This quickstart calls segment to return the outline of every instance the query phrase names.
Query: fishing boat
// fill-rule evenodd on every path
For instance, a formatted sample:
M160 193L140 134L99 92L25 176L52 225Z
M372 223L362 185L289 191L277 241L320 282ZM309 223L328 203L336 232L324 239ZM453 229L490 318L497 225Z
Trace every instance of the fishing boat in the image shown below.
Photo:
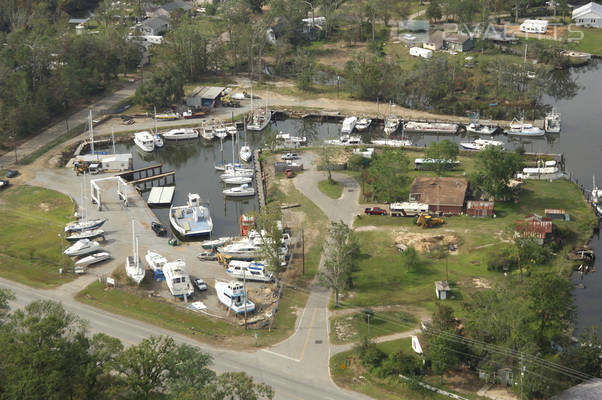
M404 131L424 133L442 133L455 134L458 129L458 125L454 123L432 122L408 121L404 127Z
M226 178L222 179L222 180L225 184L234 185L239 185L251 183L253 179L252 177L242 176L234 176Z
M504 143L500 141L481 139L477 139L472 142L463 142L459 144L463 149L470 150L481 150L488 146L494 146L499 147L503 149Z
M385 135L391 135L395 133L399 128L401 124L401 120L397 117L393 115L389 115L385 120L385 124L384 131Z
M251 146L245 145L241 147L239 155L241 160L244 162L247 162L252 158L253 154L250 147Z
M156 252L149 250L147 250L147 252L145 256L145 260L147 264L153 271L162 270L163 266L167 263L167 259L163 256Z
M213 231L213 222L210 213L209 208L203 204L198 194L193 194L189 193L188 198L187 205L181 206L170 207L169 218L172 226L182 237L191 237L209 234Z
M225 245L233 239L230 237L220 237L220 238L213 240L203 241L200 246L204 249L213 249L224 246Z
M186 263L182 260L178 260L165 263L162 269L168 287L172 295L179 298L190 298L194 293L194 288L191 282L190 277L186 269Z
M65 232L78 232L90 230L94 230L101 227L107 220L106 218L98 218L100 219L85 220L81 220L76 222L70 223L65 227Z
M255 304L248 299L248 293L244 288L243 284L235 281L227 282L221 282L216 280L215 285L217 296L220 302L233 311L238 314L245 313L249 313L255 311Z
M214 127L214 134L217 138L221 139L225 139L228 135L227 131L225 127L225 126L222 125L218 127Z
M231 257L232 259L245 260L252 260L258 257L259 245L257 245L251 240L246 238L241 240L222 247L218 248L218 252L223 256L227 257Z
M540 128L524 122L524 117L519 120L514 118L510 125L510 129L507 132L508 135L533 137L544 136L546 131Z
M236 136L238 134L238 130L236 126L237 125L231 124L225 126L226 132L232 137Z
M372 122L372 119L365 117L361 117L357 122L355 126L355 128L358 132L362 132L368 129L370 126Z
M145 269L141 262L139 255L138 244L138 240L135 235L135 222L136 221L132 220L132 227L133 249L133 253L131 256L127 256L125 266L126 275L131 279L137 284L141 283L145 276Z
M70 235L66 236L66 240L71 241L78 241L82 239L93 239L99 237L103 237L104 239L104 230L100 229L93 229L91 230L87 230L72 232Z
M109 252L104 251L100 252L94 253L82 258L74 263L74 266L77 267L87 266L103 261L107 260L111 258L111 254Z
M544 117L544 128L545 132L550 133L559 133L561 130L561 116L559 112L555 109L554 109Z
M221 192L227 197L246 197L253 196L255 195L255 191L254 187L249 185L250 184L243 184L243 185L225 189Z
M143 131L134 133L134 142L139 149L145 152L150 152L154 151L155 145L154 139L150 132L146 131Z
M68 256L78 256L87 254L101 250L100 243L86 239L81 239L76 242L64 251L64 254Z
M266 271L265 265L262 262L233 260L229 264L228 268L226 269L226 273L233 278L244 280L267 282L271 282L273 279L273 275Z
M209 141L213 140L215 136L214 130L212 126L203 126L205 127L199 129L200 133L202 138Z
M371 141L372 144L385 146L394 147L405 147L412 146L413 144L410 140L404 139L399 140L397 139L375 139Z
M199 133L197 130L190 128L180 128L176 129L172 129L162 135L165 140L177 140L196 139L199 137Z
M349 117L346 117L343 121L341 128L341 134L346 135L348 135L352 133L356 126L357 121L357 117L353 116Z
M466 131L470 133L476 134L491 135L495 133L499 127L491 125L487 125L476 122L471 122L470 124L466 126Z

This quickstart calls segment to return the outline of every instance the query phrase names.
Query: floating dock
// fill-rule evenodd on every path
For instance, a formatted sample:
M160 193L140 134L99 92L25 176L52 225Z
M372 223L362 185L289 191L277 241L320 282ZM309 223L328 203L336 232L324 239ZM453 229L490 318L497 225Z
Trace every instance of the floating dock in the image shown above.
M169 186L165 187L152 187L149 195L147 203L151 206L155 206L170 205L172 202L175 190L175 186Z

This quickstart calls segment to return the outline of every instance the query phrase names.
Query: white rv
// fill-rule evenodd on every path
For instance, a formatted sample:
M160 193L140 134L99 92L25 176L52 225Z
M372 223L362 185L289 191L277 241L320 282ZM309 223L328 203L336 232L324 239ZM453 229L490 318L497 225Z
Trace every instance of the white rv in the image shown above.
M421 214L419 213L427 214L429 210L429 206L428 204L413 202L404 202L400 203L390 203L390 216L415 216Z
M520 26L520 31L522 32L529 33L544 34L547 32L548 24L548 20L525 20Z
M409 51L409 54L416 57L420 57L428 59L433 57L433 52L432 50L419 47L411 47Z

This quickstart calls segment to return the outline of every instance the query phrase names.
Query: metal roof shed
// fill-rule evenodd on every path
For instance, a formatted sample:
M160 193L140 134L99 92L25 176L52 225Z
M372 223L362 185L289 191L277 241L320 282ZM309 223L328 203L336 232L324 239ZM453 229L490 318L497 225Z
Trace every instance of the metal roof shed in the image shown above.
M207 107L215 107L218 101L226 88L224 87L197 87L188 95L186 99L186 103L188 107L196 108Z

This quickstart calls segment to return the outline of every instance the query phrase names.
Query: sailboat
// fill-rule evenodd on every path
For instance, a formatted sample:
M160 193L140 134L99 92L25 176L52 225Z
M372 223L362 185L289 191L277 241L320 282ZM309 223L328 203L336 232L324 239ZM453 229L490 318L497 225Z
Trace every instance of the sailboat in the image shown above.
M271 120L272 115L270 110L268 108L268 101L266 98L266 105L264 110L255 111L253 103L253 93L251 93L252 110L251 121L247 126L247 130L252 131L263 131L267 126Z
M86 175L84 171L84 176L82 184L81 192L82 214L80 220L72 223L68 223L65 228L65 232L70 233L79 233L85 231L92 230L96 230L102 226L107 220L106 218L90 219L87 218L87 213L85 196Z
M145 271L144 267L141 263L138 251L138 240L135 235L135 222L136 221L132 220L132 226L133 248L133 256L126 256L126 261L125 268L127 276L131 279L137 284L141 283L145 276Z
M157 128L156 115L156 107L154 107L154 133L153 137L154 141L154 145L157 149L164 146L164 142L162 137L158 134Z

